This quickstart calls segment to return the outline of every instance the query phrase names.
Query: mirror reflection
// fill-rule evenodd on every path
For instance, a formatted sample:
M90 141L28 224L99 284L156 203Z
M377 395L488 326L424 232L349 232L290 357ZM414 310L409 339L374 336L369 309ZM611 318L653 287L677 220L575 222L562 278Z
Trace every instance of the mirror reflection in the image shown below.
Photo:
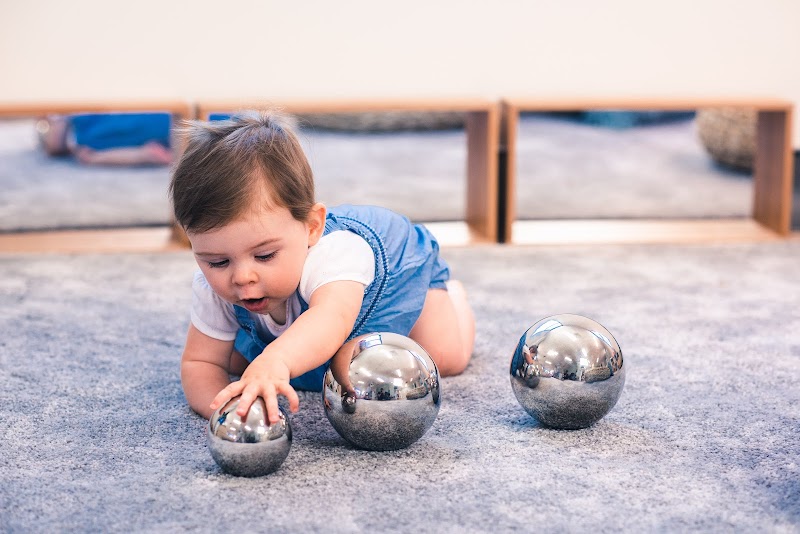
M603 110L567 113L525 113L520 117L517 144L516 219L521 220L550 219L637 219L746 218L752 214L752 167L755 133L755 112L751 110L716 110L650 111Z
M169 221L169 212L164 197L171 158L171 144L169 138L171 119L169 115L120 117L115 123L113 114L81 114L77 115L51 115L34 118L6 119L0 122L0 232L17 231L162 225ZM143 131L136 121L151 122L150 131ZM142 134L149 138L141 141Z
M167 113L94 113L1 120L0 130L0 232L41 230L170 225L172 221L167 192L176 143L171 134L178 122ZM464 219L466 200L466 138L463 113L383 113L296 115L299 135L315 173L319 201L332 205L347 203L376 204L398 211L417 221L447 221Z
M403 214L415 221L423 222L464 220L466 211L466 178L467 148L464 114L456 112L381 112L377 113L316 114L297 116L300 136L315 175L318 199L329 205L345 204L377 204Z
M750 218L753 192L752 174L756 112L746 109L702 109L675 112L607 110L567 113L522 113L517 138L516 214L518 220L638 218L653 219ZM172 224L167 189L176 144L172 131L179 121L167 112L142 113L116 112L0 119L0 232L154 226ZM465 219L467 151L463 112L377 112L296 115L299 134L315 173L318 199L330 205L348 203L381 205L405 214L415 221L457 221Z

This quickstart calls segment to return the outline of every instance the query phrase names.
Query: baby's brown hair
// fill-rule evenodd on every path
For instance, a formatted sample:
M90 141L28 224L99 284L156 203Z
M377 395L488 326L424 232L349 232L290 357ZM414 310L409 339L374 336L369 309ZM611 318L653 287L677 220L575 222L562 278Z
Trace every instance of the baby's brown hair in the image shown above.
M315 201L313 174L305 154L288 117L275 111L238 113L226 121L188 121L182 131L186 146L173 171L169 190L176 220L187 231L204 232L219 228L236 219L252 206L257 194L265 191L272 206L286 207L296 220L305 221Z

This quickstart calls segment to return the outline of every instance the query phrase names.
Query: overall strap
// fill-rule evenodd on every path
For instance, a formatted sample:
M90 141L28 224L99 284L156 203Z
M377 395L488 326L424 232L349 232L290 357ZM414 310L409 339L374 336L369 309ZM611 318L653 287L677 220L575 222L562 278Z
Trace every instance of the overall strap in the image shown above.
M240 306L234 305L235 314L240 327L256 344L260 346L262 350L270 343L277 338L267 329L267 331L263 333L265 340L257 331L254 319L252 318L247 310Z
M325 233L336 230L350 230L366 240L372 249L375 257L375 278L365 295L361 310L348 340L362 334L361 330L374 313L385 291L387 283L388 263L386 247L380 234L372 227L366 223L344 215L329 215L325 229Z

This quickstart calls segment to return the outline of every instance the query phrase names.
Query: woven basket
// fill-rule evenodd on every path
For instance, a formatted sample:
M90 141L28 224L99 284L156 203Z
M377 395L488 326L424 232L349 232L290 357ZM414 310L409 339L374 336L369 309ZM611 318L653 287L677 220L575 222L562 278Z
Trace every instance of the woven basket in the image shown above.
M463 128L465 121L465 113L456 112L364 112L360 113L338 113L298 114L297 118L300 126L328 130L366 132L437 130Z
M756 148L757 114L756 109L744 108L711 108L698 110L696 117L697 132L701 142L712 158L721 165L741 170L752 171Z

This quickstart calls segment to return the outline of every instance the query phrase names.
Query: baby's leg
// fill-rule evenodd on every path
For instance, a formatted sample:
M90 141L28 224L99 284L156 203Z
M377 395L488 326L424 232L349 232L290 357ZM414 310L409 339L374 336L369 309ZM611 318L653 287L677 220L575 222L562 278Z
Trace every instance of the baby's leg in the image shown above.
M419 343L433 358L442 376L455 375L461 373L466 367L472 355L475 333L474 316L468 301L462 283L450 279L447 283L447 289L432 289L428 290L421 314L408 336ZM330 368L335 379L347 390L352 391L352 386L349 382L349 367L357 343L372 333L359 336L345 343L332 358Z
M141 146L133 147L120 147L101 150L94 150L87 147L76 147L75 154L78 160L84 164L129 166L136 165L168 165L172 159L171 151L162 145L152 142Z
M230 359L229 370L229 374L237 376L241 376L250 363L239 351L233 349Z
M461 282L452 280L447 282L447 290L439 289L430 289L427 294L423 309L409 336L420 344L433 358L442 376L461 374L468 364L473 350L475 331L474 316L466 297L466 293Z

